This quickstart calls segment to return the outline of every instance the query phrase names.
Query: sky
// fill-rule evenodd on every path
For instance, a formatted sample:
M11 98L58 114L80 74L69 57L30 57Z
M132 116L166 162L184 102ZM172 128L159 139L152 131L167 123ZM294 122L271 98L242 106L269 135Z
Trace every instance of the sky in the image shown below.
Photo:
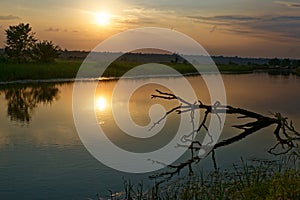
M51 40L63 49L74 50L91 50L98 44L113 35L132 28L153 27L167 28L184 33L198 42L212 55L252 57L259 57L300 58L300 0L283 1L273 0L156 0L149 1L143 0L107 0L103 1L97 0L39 0L1 0L0 5L0 48L4 48L6 39L5 30L10 25L16 25L20 23L28 23L32 26L37 38L44 40Z

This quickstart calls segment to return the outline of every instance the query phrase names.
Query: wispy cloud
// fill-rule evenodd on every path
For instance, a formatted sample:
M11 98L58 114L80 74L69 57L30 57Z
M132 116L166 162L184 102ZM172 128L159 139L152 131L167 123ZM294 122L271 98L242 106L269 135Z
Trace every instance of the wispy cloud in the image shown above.
M187 16L187 18L192 20L195 22L206 24L214 26L236 26L234 27L246 25L250 23L254 23L257 21L261 20L261 18L256 16L236 15L226 15L208 16L195 15L191 16Z
M147 25L151 25L156 24L159 20L169 18L167 17L174 16L174 11L170 10L161 10L154 8L135 7L131 7L133 8L127 8L122 11L122 15L116 17L115 21L120 24L127 26Z
M298 2L294 2L280 1L275 1L276 4L278 4L291 8L300 8L300 3Z
M45 31L50 32L66 32L79 33L79 31L75 29L73 30L63 29L52 27L48 27L50 28L45 29Z
M20 17L12 15L7 15L5 16L0 16L0 20L11 20L20 19Z
M52 32L59 32L61 30L58 28L49 27L48 29L45 29L45 31Z
M295 39L300 40L300 15L293 15L271 16L257 16L235 15L228 15L212 16L208 17L198 15L200 16L186 16L194 21L199 23L208 24L214 26L218 26L218 31L229 32L256 37L262 37L266 39L274 39L274 37L289 37ZM214 28L213 32L217 30Z
M205 17L203 16L188 16L189 18L202 20L219 21L240 21L238 22L246 21L250 21L257 20L260 18L250 16L236 15L220 15L218 16Z
M270 16L262 17L262 20L258 21L256 22L258 23L249 23L247 26L253 30L269 32L270 33L278 34L279 36L288 37L295 39L300 40L300 16L288 16L290 15L284 16L285 15L281 16Z

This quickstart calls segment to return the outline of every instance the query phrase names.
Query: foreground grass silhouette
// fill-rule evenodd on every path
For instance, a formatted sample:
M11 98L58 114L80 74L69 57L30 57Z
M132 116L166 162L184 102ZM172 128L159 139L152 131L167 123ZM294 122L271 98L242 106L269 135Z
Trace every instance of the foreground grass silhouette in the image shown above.
M208 173L202 172L191 176L179 177L169 182L162 184L158 184L154 183L153 187L146 189L142 182L138 183L133 183L129 180L124 180L124 190L120 192L109 191L108 195L102 199L121 200L145 200L143 199L154 200L158 199L163 200L189 200L234 199L243 199L248 200L257 199L261 200L286 199L300 199L300 185L299 156L299 152L294 152L288 155L281 156L279 160L273 161L254 160L246 162L242 159L240 163L233 164L233 170L216 170ZM101 199L98 194L95 199Z

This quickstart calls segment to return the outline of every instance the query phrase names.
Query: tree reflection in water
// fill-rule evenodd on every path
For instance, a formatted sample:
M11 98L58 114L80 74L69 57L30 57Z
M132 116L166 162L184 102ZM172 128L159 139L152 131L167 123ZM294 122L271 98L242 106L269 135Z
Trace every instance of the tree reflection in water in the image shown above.
M7 115L9 116L10 120L22 123L30 123L33 114L36 107L40 104L51 104L54 100L58 99L59 90L55 84L43 83L44 84L38 83L39 84L23 85L12 85L8 87L1 87L0 94L4 94L4 96L7 101Z

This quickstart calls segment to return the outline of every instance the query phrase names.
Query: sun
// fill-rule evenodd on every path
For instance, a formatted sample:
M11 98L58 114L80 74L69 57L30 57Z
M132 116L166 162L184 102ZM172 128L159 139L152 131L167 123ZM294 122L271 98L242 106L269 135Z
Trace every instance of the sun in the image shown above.
M105 109L107 106L107 102L105 98L101 96L97 98L95 104L96 102L96 108L100 111L106 110Z
M111 16L108 12L102 11L100 12L98 12L94 14L95 18L96 25L97 24L103 26L108 25L110 22Z

